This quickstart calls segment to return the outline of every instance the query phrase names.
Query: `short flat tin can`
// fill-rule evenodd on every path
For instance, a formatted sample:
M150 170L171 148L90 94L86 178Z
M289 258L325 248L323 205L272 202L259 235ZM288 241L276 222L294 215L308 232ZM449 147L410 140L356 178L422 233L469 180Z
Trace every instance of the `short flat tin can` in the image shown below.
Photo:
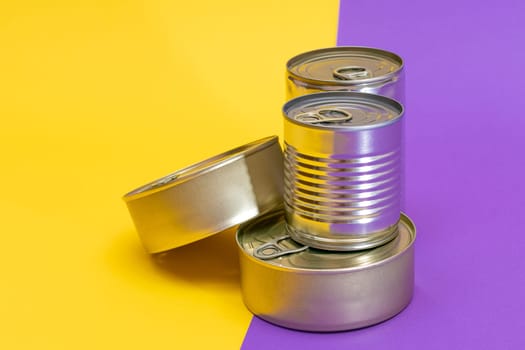
M244 303L253 314L267 321L284 327L306 331L324 332L349 330L365 327L387 320L402 311L411 302L414 286L414 245L416 230L414 224L407 216L402 215L399 225L399 233L396 238L384 245L373 249L355 252L344 252L326 251L305 247L291 240L286 233L284 214L282 210L277 210L241 225L237 233L237 243L240 251L241 283Z
M146 250L150 253L157 253L188 244L233 227L282 205L283 181L283 154L276 135L244 145L180 170L127 193L123 198L126 203L138 233Z
M402 58L394 53L384 50L366 47L348 47L335 47L315 50L300 54L290 59L287 63L287 75L286 79L287 89L287 98L290 99L314 92L331 91L349 91L371 93L386 96L404 104L404 81L403 62Z

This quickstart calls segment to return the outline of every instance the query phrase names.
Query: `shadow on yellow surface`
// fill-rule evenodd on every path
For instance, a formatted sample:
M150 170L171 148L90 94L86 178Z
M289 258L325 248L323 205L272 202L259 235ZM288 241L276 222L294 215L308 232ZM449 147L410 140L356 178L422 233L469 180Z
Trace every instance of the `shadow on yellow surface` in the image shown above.
M127 230L115 235L104 255L108 270L123 283L145 293L155 294L159 292L165 296L169 295L174 290L178 290L181 286L194 287L207 292L219 292L227 290L240 296L240 273L237 246L235 239L236 227L230 229L184 246L178 247L168 251L150 255L142 247L137 233L133 230ZM158 288L148 289L143 280L145 276L149 276L150 282L156 281Z
M235 228L234 228L188 245L165 252L159 253L151 256L154 267L158 270L174 279L181 279L192 284L222 284L235 286L239 286L239 267L237 247L235 240Z

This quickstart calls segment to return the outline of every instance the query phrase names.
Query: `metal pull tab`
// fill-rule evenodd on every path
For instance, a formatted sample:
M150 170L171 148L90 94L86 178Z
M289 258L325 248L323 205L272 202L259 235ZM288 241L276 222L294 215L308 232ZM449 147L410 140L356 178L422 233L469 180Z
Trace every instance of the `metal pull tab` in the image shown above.
M334 78L342 80L357 80L367 78L370 74L369 70L363 67L357 66L343 66L345 67L340 67L334 70L333 73Z
M285 255L300 252L306 250L309 246L301 246L298 248L290 249L278 244L282 241L290 238L290 235L284 235L279 237L256 248L253 253L253 256L259 259L264 260L268 260Z
M341 122L348 121L352 119L352 115L348 112L340 109L333 108L329 109L322 109L315 111L303 113L299 114L295 116L295 120L306 123L312 124L324 122Z

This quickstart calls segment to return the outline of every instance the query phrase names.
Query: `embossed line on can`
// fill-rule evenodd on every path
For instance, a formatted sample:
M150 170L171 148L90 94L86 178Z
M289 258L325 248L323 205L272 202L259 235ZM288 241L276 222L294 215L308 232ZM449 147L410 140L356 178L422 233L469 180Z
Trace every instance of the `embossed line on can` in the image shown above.
M400 151L396 150L379 156L336 161L328 158L318 158L300 154L291 146L285 143L285 205L295 218L291 218L292 223L289 227L290 235L306 245L315 239L317 247L327 249L340 249L342 244L349 250L365 249L385 243L395 236L395 218L399 216L399 163ZM384 227L385 217L392 217L391 224ZM293 228L297 227L301 233ZM324 237L323 233L330 234Z
M356 93L336 92L306 95L291 101L285 106L285 190L284 195L288 232L297 241L320 249L337 250L355 250L371 248L385 243L395 237L400 213L401 171L401 141L400 126L402 107L394 101L380 96ZM311 108L329 108L343 110L357 118L334 125L299 121L294 116L303 114ZM375 109L381 114L395 114L394 118L383 117L371 118L361 112Z
M396 195L398 190L399 175L396 166L399 162L399 150L376 156L341 160L313 157L299 153L293 146L285 144L285 179L287 194L287 204L293 207L299 215L318 221L334 223L366 223L372 221L377 214L392 205L391 199Z

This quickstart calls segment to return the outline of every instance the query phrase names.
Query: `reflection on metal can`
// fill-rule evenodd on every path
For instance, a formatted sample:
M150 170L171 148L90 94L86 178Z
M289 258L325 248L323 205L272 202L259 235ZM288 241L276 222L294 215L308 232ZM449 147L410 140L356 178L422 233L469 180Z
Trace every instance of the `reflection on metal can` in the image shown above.
M235 226L281 205L283 188L282 169L283 160L282 151L276 136L272 136L241 146L175 172L160 179L129 192L124 198L138 233L148 253L156 253L172 249L199 240Z
M331 250L355 250L368 249L385 243L396 236L400 211L402 155L403 107L394 100L378 95L348 92L326 92L306 95L289 101L284 107L285 175L285 208L289 234L296 241L315 248Z
M285 220L283 210L278 210L241 225L237 233L237 242L240 252L241 280L243 299L248 309L257 316L275 324L290 328L309 331L340 331L364 327L386 320L403 310L409 303L413 294L414 278L414 254L415 226L407 216L402 215L398 225L398 234L395 239L377 248L355 252L335 252L303 247L286 236Z
M364 47L335 47L311 51L295 56L287 62L287 98L290 99L310 93L324 91L349 91L362 92L383 95L404 103L404 84L403 61L397 54L383 50Z

